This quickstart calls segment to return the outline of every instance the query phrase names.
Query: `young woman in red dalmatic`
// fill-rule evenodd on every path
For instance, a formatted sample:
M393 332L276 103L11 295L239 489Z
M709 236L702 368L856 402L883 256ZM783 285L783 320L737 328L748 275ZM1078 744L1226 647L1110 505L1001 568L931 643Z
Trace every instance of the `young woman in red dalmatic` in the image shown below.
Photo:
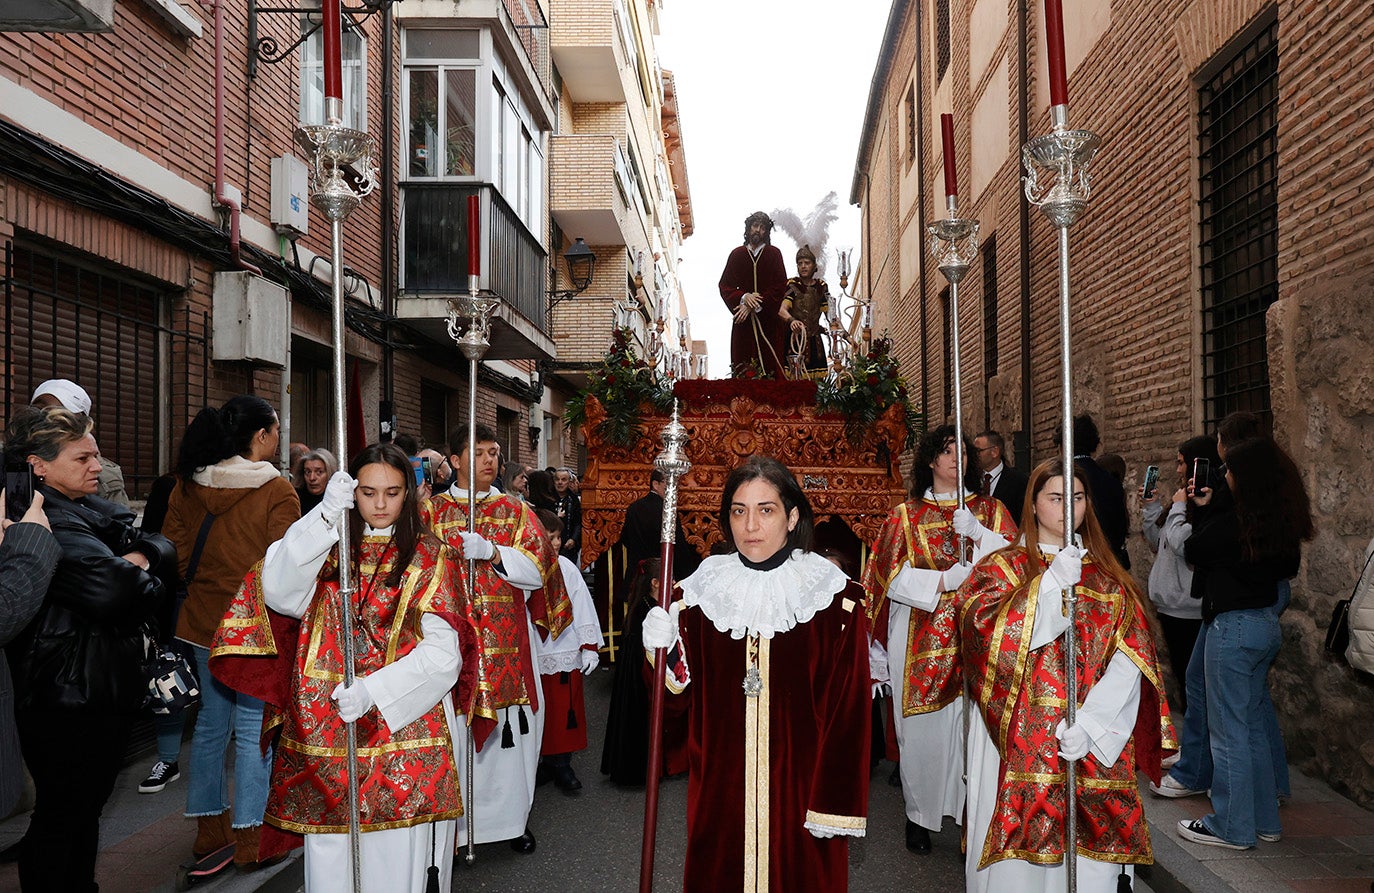
M389 443L366 447L348 473L338 472L326 487L320 508L295 523L244 581L216 635L210 663L214 673L268 703L263 732L277 736L262 846L263 855L305 841L305 891L317 893L350 889L349 808L347 792L346 723L355 721L358 741L362 891L422 893L430 865L438 866L441 888L449 887L457 821L464 814L451 738L456 722L451 693L461 677L471 686L476 664L476 637L460 572L461 554L443 545L421 522L414 476L406 453ZM339 524L351 523L355 589L349 609L354 614L354 685L345 688L338 580Z
M861 606L862 590L824 557L810 551L814 523L812 509L792 473L774 459L755 456L730 473L724 486L719 522L732 553L709 557L680 586L683 596L670 613L655 605L643 621L645 649L668 648L667 686L689 718L689 772L685 890L742 889L749 893L847 889L847 837L865 834L868 791L870 716L866 618Z
M1066 760L1077 761L1078 883L1082 890L1116 890L1118 876L1153 859L1135 771L1158 778L1162 749L1176 749L1153 641L1141 597L1098 526L1080 472L1075 472L1074 517L1080 545L1062 549L1064 524L1062 463L1058 459L1040 464L1031 475L1021 541L980 561L958 594L963 669L976 714L969 729L966 890L1048 893L1065 889ZM1075 586L1078 600L1074 630L1080 704L1073 726L1066 723L1063 635L1069 624L1061 592Z

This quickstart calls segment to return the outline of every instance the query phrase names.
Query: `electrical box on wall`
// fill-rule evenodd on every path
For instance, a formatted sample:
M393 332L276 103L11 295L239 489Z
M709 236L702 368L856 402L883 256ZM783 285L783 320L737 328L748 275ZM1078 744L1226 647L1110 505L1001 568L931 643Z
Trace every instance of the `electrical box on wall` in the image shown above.
M309 205L309 172L307 164L291 154L271 159L271 195L270 218L278 233L294 238L308 233Z
M242 361L279 367L285 366L289 341L287 314L288 291L285 287L245 271L215 273L213 289L213 359L217 361Z

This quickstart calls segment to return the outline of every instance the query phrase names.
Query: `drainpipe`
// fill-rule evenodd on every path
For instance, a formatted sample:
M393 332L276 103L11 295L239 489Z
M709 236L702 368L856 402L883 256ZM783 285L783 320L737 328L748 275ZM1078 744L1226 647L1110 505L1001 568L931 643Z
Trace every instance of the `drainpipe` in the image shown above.
M923 58L923 14L924 3L915 3L915 77L916 115L917 120L915 162L919 187L918 192L917 221L918 230L923 240L926 234L925 175L925 92L925 84ZM918 266L918 288L917 295L919 314L921 381L921 411L923 420L929 425L929 399L928 386L929 372L928 349L927 273L927 259L920 255Z
M262 276L261 270L243 259L241 251L240 221L241 213L241 201L230 194L225 179L225 136L224 103L225 92L224 61L225 24L224 19L224 0L209 0L214 10L215 50L214 94L215 116L215 164L214 201L218 206L227 208L229 212L229 243L232 262L236 268Z
M1031 245L1029 204L1021 189L1018 206L1020 303L1021 398L1021 435L1013 438L1017 469L1031 469L1032 424L1031 339ZM1018 142L1023 147L1029 139L1028 78L1028 1L1017 2L1018 55L1017 112Z

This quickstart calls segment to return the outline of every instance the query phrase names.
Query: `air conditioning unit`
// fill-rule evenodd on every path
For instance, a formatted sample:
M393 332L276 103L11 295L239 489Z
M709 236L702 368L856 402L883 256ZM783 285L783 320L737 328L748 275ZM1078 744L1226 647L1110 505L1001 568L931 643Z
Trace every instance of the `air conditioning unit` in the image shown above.
M285 366L290 335L287 314L288 291L285 287L246 271L216 272L213 285L213 359L217 361L241 361L278 367Z
M270 219L277 232L292 238L308 234L309 207L309 170L306 163L291 154L271 159L271 188Z

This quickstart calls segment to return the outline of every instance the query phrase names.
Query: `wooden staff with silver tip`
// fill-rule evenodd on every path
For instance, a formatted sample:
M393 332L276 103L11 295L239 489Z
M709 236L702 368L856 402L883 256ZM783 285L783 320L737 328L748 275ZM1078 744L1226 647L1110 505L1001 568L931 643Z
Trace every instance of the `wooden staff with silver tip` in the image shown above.
M675 400L672 418L660 433L664 448L655 461L655 468L664 474L666 485L660 535L661 543L658 605L666 611L670 604L673 588L673 563L677 526L678 481L692 468L684 450L689 436L679 420L678 408ZM646 791L639 893L652 893L653 881L659 785L662 763L662 727L666 693L665 689L667 649L655 649L649 728L649 751L646 775Z
M1051 107L1053 131L1023 145L1024 189L1027 200L1036 207L1056 226L1058 238L1062 422L1062 464L1064 520L1063 547L1071 547L1075 530L1073 408L1073 392L1071 362L1071 315L1068 229L1086 208L1092 190L1088 170L1100 144L1099 136L1086 130L1069 130L1067 103ZM1076 612L1077 604L1076 585L1062 590L1068 623L1063 642L1066 707L1065 723L1068 728L1076 723L1078 703ZM1066 813L1064 855L1067 893L1077 892L1077 761L1066 762ZM1047 185L1041 184L1039 177L1049 175L1054 179Z

